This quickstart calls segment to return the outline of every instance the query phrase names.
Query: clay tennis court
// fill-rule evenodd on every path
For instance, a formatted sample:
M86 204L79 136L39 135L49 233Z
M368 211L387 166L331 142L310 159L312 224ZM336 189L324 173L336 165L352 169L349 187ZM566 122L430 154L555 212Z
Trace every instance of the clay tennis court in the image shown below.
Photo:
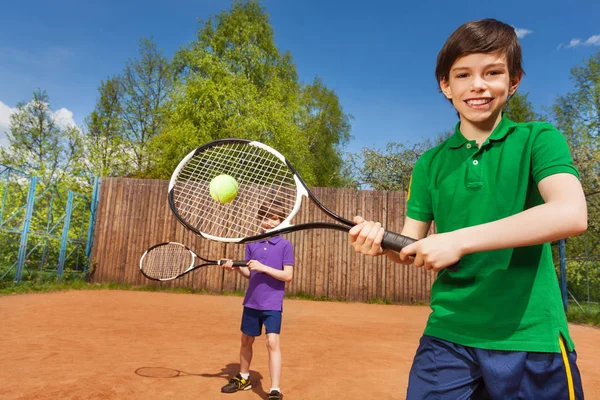
M255 342L251 376L254 383L252 391L221 395L220 388L238 370L239 332L242 297L126 291L86 291L0 296L0 315L2 320L0 362L0 399L238 399L264 399L270 386L264 336ZM286 399L400 399L404 397L410 364L429 311L428 307L285 300L282 336L283 367L282 388ZM600 329L584 326L570 325L576 345L587 399L600 399Z

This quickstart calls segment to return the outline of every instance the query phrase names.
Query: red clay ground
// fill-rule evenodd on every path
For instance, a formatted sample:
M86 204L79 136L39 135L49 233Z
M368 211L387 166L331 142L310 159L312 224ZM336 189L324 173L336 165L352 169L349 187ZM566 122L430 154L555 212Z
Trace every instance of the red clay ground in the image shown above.
M18 295L0 297L0 372L0 398L45 400L80 399L222 399L237 400L265 398L270 385L264 337L255 342L251 373L255 383L252 391L221 395L220 388L238 368L239 326L242 299L238 297L123 291L70 291L57 293ZM286 399L404 399L409 368L429 311L428 307L376 305L285 300L282 337L283 363L282 389ZM571 331L576 344L587 399L600 399L600 328L571 325ZM171 378L178 370L183 373Z

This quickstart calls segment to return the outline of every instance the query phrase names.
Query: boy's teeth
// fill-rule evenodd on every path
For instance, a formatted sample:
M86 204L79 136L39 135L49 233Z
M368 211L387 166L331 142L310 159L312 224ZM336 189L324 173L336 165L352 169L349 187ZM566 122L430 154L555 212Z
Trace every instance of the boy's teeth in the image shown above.
M485 104L490 102L490 100L488 99L480 99L476 100L471 100L467 101L468 104L473 105L480 105Z

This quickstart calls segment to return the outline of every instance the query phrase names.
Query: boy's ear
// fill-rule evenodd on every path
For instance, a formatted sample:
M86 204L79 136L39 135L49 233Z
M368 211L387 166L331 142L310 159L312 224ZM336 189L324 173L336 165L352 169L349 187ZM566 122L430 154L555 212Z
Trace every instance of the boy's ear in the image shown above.
M449 83L445 78L441 78L439 83L441 91L442 91L446 98L450 100L452 99L452 95Z
M511 85L509 89L509 96L513 96L517 89L520 84L522 78L522 74L520 73L516 76L511 79Z

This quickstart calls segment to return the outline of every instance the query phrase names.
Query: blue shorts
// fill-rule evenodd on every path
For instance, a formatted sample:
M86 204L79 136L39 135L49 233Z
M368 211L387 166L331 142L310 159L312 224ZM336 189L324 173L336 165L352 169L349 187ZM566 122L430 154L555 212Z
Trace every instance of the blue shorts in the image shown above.
M266 333L274 333L279 334L281 329L282 315L282 311L266 310L258 310L246 307L244 307L241 325L241 331L248 336L260 336L262 331L262 327L264 324Z
M486 350L464 346L429 336L422 336L410 373L407 400L438 399L442 400L473 399L584 399L581 378L576 363L576 351L568 352L561 344L562 353L550 353Z

